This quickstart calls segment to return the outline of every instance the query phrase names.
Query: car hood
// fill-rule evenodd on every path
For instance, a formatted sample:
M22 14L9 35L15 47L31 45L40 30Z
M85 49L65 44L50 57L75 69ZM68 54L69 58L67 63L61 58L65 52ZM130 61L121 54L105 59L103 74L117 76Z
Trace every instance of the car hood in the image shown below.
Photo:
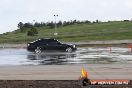
M65 45L70 46L74 48L76 48L76 45L74 44L62 44Z

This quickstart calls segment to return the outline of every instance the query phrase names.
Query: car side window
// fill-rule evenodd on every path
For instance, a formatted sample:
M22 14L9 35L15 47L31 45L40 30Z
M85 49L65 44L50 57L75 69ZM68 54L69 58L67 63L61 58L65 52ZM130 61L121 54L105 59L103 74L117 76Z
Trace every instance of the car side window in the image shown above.
M60 43L56 41L51 41L47 43L50 45L59 45Z
M37 40L36 45L40 46L41 45L45 45L47 43L45 41L41 40L39 41L38 42Z

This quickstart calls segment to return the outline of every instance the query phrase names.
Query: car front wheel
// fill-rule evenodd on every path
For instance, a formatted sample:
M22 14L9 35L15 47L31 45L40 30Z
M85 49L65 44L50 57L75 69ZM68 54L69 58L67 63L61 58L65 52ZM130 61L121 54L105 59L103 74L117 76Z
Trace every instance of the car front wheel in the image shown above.
M66 53L67 52L71 53L72 52L72 48L70 47L69 47L66 49Z
M40 47L38 47L35 49L35 53L38 54L42 52L42 51Z

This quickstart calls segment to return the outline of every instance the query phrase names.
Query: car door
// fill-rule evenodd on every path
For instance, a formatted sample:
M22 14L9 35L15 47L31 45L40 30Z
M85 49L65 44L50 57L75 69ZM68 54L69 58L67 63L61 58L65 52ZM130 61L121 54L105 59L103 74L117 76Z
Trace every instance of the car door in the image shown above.
M46 45L48 45L46 40L42 40L40 41L39 42L39 46L40 46L42 50L47 50L48 48L48 46Z
M49 43L49 50L58 50L59 46L57 42L56 41L52 41L50 42Z
M56 50L64 51L66 49L66 45L59 42L56 42L55 47Z
M62 50L62 44L58 42L55 42L54 44L55 50Z

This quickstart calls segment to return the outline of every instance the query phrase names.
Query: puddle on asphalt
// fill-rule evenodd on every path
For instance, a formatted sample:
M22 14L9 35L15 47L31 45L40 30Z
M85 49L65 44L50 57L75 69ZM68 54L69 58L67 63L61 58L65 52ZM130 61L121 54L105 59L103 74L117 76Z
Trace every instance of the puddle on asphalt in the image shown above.
M36 54L32 52L29 52L25 49L19 48L21 49L15 48L1 48L0 51L0 65L55 65L72 64L100 64L117 63L132 63L132 54L129 48L124 48L112 47L112 51L110 52L108 48L90 48L86 47L88 48L78 48L76 52L71 53L61 52L44 52L40 54Z

